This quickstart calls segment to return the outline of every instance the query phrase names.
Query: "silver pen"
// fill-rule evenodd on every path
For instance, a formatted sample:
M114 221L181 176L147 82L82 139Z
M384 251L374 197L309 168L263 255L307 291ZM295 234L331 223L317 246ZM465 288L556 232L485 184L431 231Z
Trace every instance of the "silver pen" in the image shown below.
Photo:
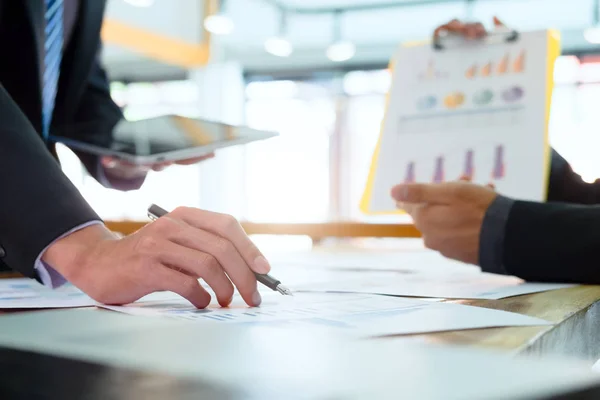
M267 274L261 274L254 272L256 277L257 281L261 283L274 291L277 291L283 295L293 295L290 289L282 285L279 280ZM152 204L148 209L148 217L153 221L169 213L162 208L154 204Z

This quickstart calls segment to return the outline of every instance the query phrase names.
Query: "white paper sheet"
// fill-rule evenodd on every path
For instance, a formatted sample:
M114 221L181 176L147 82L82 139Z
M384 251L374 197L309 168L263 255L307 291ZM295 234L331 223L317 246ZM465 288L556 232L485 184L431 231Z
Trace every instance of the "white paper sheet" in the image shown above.
M54 308L72 308L93 306L97 303L74 286L67 284L60 288L53 290L42 285L36 281L29 279L4 279L0 281L0 309L31 309Z
M443 257L437 252L423 248L408 250L399 249L395 251L358 249L354 251L342 251L333 249L329 251L320 250L270 254L266 255L274 269L278 270L289 266L316 269L329 269L353 271L358 270L363 271L367 270L414 273L419 272L434 272L455 271L476 273L481 271L479 267L470 265Z
M464 273L450 274L446 273L434 274L429 273L403 274L396 273L367 271L363 272L348 272L340 271L336 273L329 272L327 276L331 280L327 281L320 280L309 283L305 281L296 285L290 285L294 291L321 292L339 292L381 294L399 296L444 298L449 299L499 299L509 297L578 286L571 284L535 283L525 282L517 277L497 275L486 273Z
M491 46L486 40L454 46L447 51L436 51L429 45L400 47L394 57L394 69L388 107L383 125L369 208L370 212L396 212L396 204L390 195L390 190L394 185L405 182L419 182L428 183L458 180L461 176L469 176L473 182L484 185L493 182L498 193L524 200L542 201L545 197L548 162L546 156L547 106L548 34L546 30L524 33L517 43L495 43Z
M75 308L96 306L97 302L92 299L84 293L74 286L68 283L61 287L53 290L44 286L33 280L24 278L26 279L0 279L0 309L40 309L63 308ZM145 301L166 301L181 298L172 292L156 292L142 298Z
M433 251L424 249L392 251L308 251L274 255L270 260L279 279L293 290L323 292L346 292L397 295L397 296L478 299L495 299L577 286L572 284L528 283L517 277L483 273L479 267L448 259Z
M276 293L263 296L263 304L257 308L251 308L245 305L239 297L234 298L233 304L228 309L213 305L204 310L198 310L185 301L156 301L138 302L125 306L100 306L107 309L134 315L151 316L191 320L201 323L216 323L290 328L301 327L332 329L354 336L364 337L399 334L407 334L492 327L552 325L547 321L514 313L455 304L441 303L420 300L362 294L315 294L301 293L294 296L282 296Z

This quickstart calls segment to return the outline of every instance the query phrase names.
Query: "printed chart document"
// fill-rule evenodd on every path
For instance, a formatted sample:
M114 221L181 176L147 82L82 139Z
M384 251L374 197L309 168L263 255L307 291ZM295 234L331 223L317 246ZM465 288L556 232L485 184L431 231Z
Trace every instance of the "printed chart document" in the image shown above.
M295 327L333 329L358 337L365 337L400 334L411 334L442 331L511 326L529 326L552 325L548 321L508 312L456 304L430 302L421 300L363 294L319 294L299 293L294 296L282 296L277 293L270 293L263 296L263 304L259 307L253 309L244 304L239 296L234 297L234 303L226 309L214 304L205 309L197 309L185 301L141 301L125 306L100 306L107 309L134 315L163 317L197 321L199 323L213 323L290 328Z
M33 308L37 309L48 308L71 308L95 306L96 302L72 285L67 284L60 288L52 290L31 279L23 278L25 279L4 279L0 280L0 309L28 309Z
M480 268L475 266L448 259L433 251L424 249L407 251L362 251L339 250L322 251L318 250L273 254L269 254L268 258L278 278L287 286L298 288L310 287L315 283L325 283L342 279L346 280L353 277L359 280L363 280L365 275L387 272L401 276L408 276L420 274L428 274L442 276L451 276L459 274L481 274ZM340 272L346 273L340 276Z
M404 46L399 48L392 63L393 75L384 122L360 208L367 213L398 213L397 207L390 195L390 188L399 183L437 183L455 181L464 176L479 184L494 183L499 193L524 200L543 201L546 197L549 156L548 137L548 123L553 81L554 62L560 53L558 32L544 30L522 33L512 40L506 40L510 36L491 37L478 41L461 41L438 50L430 44L421 46Z
M421 244L421 248L412 249L384 250L365 249L347 250L332 249L328 251L324 250L314 250L266 254L272 266L278 270L289 266L296 267L301 267L311 271L335 270L356 271L364 272L369 271L381 271L405 273L411 274L425 272L439 273L452 272L476 273L480 271L478 267L449 259L432 250L426 249Z
M431 250L375 253L377 252L300 252L289 255L279 255L272 260L272 264L277 273L278 278L293 290L321 292L347 292L381 294L401 296L467 299L496 299L578 286L573 284L530 283L516 277L482 273L479 267L448 259Z
M98 303L74 286L68 283L61 287L53 290L31 279L24 278L22 279L0 279L0 309L40 309L94 307ZM159 301L172 300L181 297L171 292L156 292L142 298L142 300L155 301Z
M297 285L289 285L293 291L363 293L399 296L443 298L448 299L499 299L509 297L578 286L571 284L535 283L525 282L517 277L496 275L487 273L451 274L446 273L442 274L419 273L413 274L368 271L368 272L347 272L329 273L330 280L308 283L304 282Z

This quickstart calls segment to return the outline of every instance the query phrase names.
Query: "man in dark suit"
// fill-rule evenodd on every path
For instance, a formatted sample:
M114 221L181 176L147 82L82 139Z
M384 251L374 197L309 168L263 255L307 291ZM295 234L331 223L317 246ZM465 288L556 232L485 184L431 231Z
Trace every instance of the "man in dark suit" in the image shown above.
M112 130L122 117L121 111L111 99L106 75L98 60L101 43L100 33L105 5L105 0L0 0L0 119L0 264L55 288L68 280L98 301L110 303L128 303L154 291L169 290L178 293L198 307L206 307L211 297L197 282L202 277L214 290L220 304L229 304L236 286L248 305L257 305L261 302L253 272L268 272L269 264L233 217L190 208L180 208L130 236L120 239L110 232L63 173L56 159L54 146L48 140L49 135L58 134L91 143L108 145L112 139ZM77 152L90 174L107 186L124 189L140 187L146 171L116 162L103 162L93 155Z
M399 185L392 189L392 196L398 203L398 207L406 210L413 218L416 226L422 233L426 246L450 258L481 266L482 270L488 272L514 275L530 281L550 281L600 284L600 270L597 266L597 250L600 245L600 181L586 183L572 169L566 160L552 149L547 202L543 203L513 200L499 195L490 187L484 187L465 182L457 182L434 185ZM436 30L444 29L475 39L485 35L485 30L481 24L464 24L456 20ZM495 23L498 27L502 23L495 19Z

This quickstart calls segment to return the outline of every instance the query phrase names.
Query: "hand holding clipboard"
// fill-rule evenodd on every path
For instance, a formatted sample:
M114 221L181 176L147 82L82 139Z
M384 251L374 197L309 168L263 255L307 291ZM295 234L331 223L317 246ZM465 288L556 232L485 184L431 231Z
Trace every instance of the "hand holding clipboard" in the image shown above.
M433 35L433 47L439 50L443 49L443 45L441 43L442 39L448 35L456 35L468 40L482 39L490 35L481 22L471 23L466 23L456 19L453 20L435 29ZM496 17L494 17L493 21L496 32L493 34L510 34L506 39L508 41L515 41L518 37L518 32L513 30L509 30L505 24Z

